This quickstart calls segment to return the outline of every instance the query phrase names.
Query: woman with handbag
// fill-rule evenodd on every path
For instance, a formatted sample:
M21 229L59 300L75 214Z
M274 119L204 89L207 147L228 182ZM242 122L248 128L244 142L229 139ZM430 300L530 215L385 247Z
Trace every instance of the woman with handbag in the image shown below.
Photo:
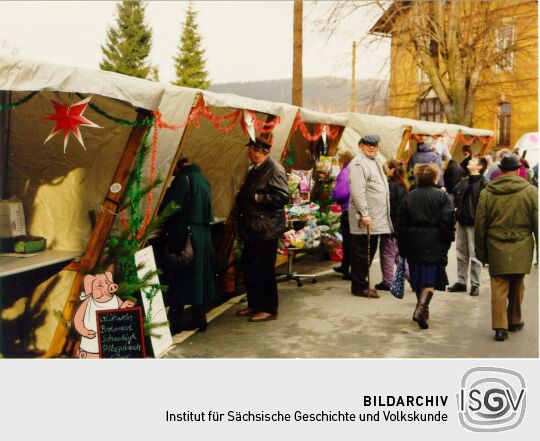
M389 182L390 206L390 215L394 233L385 235L381 235L380 246L380 262L383 280L375 286L375 289L383 291L389 291L394 279L394 266L398 264L399 257L397 239L396 239L398 220L398 210L408 191L408 183L406 177L406 172L404 164L394 159L391 159L386 162L384 169ZM404 273L406 279L409 280L407 267L405 264Z
M436 164L417 164L414 168L414 176L418 186L406 196L400 208L398 222L398 244L400 256L406 258L409 265L410 283L417 296L417 304L412 318L423 329L428 329L429 305L435 290L444 291L448 282L446 267L448 260L448 251L454 239L455 225L455 217L453 205L447 193L437 187L440 172Z
M210 185L196 164L189 163L187 158L183 157L179 161L174 172L175 176L163 200L162 207L166 207L171 202L178 204L181 208L164 223L162 237L162 253L164 270L170 286L167 297L169 306L169 319L173 334L182 330L195 329L205 331L207 327L205 307L217 297L217 282L214 257L214 250L210 225L214 218L211 203L211 190ZM185 305L192 305L189 311L184 309Z

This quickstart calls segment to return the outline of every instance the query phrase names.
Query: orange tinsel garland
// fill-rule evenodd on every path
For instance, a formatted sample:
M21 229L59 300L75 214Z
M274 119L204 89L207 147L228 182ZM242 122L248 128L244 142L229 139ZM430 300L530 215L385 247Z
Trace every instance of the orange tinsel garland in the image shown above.
M186 120L178 124L171 124L163 121L161 112L158 110L153 111L154 119L153 134L151 150L150 172L149 176L150 182L154 182L156 171L157 147L159 139L159 129L178 130L185 127L192 122L195 127L201 126L198 117L208 119L221 133L228 133L232 131L242 113L242 109L236 110L228 114L221 116L215 116L211 111L209 107L205 105L204 101L200 99L196 106L192 109ZM274 120L269 122L262 121L256 117L255 112L248 110L253 118L256 130L263 134L271 133L276 125L280 123L280 119L277 115ZM142 237L152 217L152 206L153 196L151 190L147 196L147 206L143 222L136 236L138 240ZM127 222L122 219L122 226L127 229ZM228 125L222 127L221 123L230 120Z
M332 129L330 125L326 124L317 124L315 134L310 134L301 117L298 113L295 119L292 131L300 130L300 131L305 139L310 142L318 140L322 136L323 130L326 126L326 132L329 139L333 140L339 135L340 131L340 127L338 126Z
M485 145L489 144L492 140L492 136L479 136L473 135L468 139L460 132L457 133L456 136L452 136L448 131L443 132L445 133L430 136L444 136L455 139L453 140L465 144L469 145L477 141ZM410 140L414 140L418 142L418 137L420 134L412 134L408 135Z

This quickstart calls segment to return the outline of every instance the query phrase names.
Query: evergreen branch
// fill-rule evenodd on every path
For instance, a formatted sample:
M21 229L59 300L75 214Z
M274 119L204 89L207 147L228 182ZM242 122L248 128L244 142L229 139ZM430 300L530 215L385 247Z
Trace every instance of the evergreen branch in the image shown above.
M152 191L164 182L163 178L159 175L153 182L148 184L141 189L141 199L142 199L151 191ZM128 200L122 201L122 205L120 207L119 211L122 211L126 209L131 203L130 199L126 199Z
M145 336L157 338L158 338L162 337L159 335L154 333L153 330L165 326L169 326L169 322L168 321L153 323L145 319L143 321L143 327Z

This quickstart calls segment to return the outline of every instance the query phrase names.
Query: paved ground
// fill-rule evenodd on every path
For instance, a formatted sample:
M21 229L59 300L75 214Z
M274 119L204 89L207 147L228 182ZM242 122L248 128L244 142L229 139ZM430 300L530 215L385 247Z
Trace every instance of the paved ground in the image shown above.
M293 281L279 284L280 300L279 320L262 323L251 323L234 315L246 303L221 308L222 313L213 318L206 333L182 334L175 336L176 345L165 358L438 358L538 358L538 268L534 267L531 274L526 277L526 292L523 306L526 325L521 332L512 333L506 342L494 342L491 321L489 278L486 267L483 271L480 297L471 297L466 293L436 292L430 307L430 330L420 330L411 318L416 301L415 294L407 289L403 300L396 299L386 292L381 292L381 299L358 298L351 295L349 282L341 280L337 274L322 276L316 284L307 283L299 289ZM310 267L318 270L331 268L335 263L310 260L294 268ZM456 281L455 252L451 249L449 271L450 284ZM378 260L372 265L372 280L376 283L382 279Z

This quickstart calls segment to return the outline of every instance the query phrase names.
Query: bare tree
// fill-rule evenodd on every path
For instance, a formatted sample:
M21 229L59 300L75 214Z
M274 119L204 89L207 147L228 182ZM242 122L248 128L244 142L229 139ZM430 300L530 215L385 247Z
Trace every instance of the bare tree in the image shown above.
M383 14L371 31L371 41L392 36L392 57L394 74L399 67L397 61L405 50L414 60L424 77L423 94L432 89L443 106L448 123L471 125L476 96L479 90L489 82L488 71L497 72L503 71L510 76L516 75L512 68L518 56L523 59L533 56L537 41L527 32L512 32L510 24L519 19L521 29L532 29L536 26L537 14L524 14L519 8L528 3L538 4L521 0L507 1L486 1L464 0L456 1L400 0L391 2L377 0L369 1L348 1L338 2L330 9L325 29L331 33L337 30L342 18L352 13L359 13L362 7L378 7ZM410 72L414 77L417 72Z

